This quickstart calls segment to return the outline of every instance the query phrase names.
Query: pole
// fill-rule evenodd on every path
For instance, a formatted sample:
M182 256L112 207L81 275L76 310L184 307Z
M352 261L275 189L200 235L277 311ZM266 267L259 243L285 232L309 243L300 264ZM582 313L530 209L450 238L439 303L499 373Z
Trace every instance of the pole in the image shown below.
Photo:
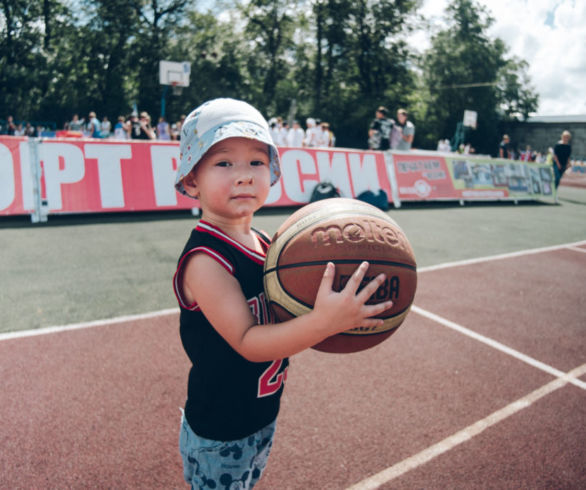
M163 88L161 100L161 117L165 117L165 102L166 94L168 90L169 85L163 85Z

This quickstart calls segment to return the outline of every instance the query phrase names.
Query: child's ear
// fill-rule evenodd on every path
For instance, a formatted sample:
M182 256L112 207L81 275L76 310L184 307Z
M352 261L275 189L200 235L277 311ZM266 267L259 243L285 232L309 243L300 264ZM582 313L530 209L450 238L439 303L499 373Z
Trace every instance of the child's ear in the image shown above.
M193 173L192 172L184 177L183 182L183 186L185 190L190 196L194 198L198 198L199 194L199 189L195 180Z

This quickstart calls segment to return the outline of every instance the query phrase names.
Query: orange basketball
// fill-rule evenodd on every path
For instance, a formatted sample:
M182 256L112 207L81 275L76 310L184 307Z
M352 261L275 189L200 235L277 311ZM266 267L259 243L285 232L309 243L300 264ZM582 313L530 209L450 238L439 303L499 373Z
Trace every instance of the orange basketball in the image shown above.
M303 207L294 213L283 223L274 236L264 265L264 286L272 312L278 321L284 321L308 312L312 309L326 264L330 261L336 265L336 274L333 285L333 290L340 291L361 262L368 261L370 265L363 282L368 282L382 272L386 274L386 280L369 300L367 304L374 304L391 299L394 306L377 316L384 319L383 325L378 327L358 327L328 338L313 347L323 352L347 353L360 351L375 346L393 334L405 319L413 302L417 283L416 262L412 248L404 233L394 220L385 213L372 205L354 199L335 198L317 201Z

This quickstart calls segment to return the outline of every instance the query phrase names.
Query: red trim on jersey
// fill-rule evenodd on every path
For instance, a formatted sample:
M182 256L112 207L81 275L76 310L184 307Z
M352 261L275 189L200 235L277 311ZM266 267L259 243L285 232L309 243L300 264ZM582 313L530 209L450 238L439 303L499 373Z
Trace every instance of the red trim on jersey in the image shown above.
M187 258L194 253L199 252L206 254L215 260L226 269L229 273L233 275L234 271L233 265L215 250L204 246L198 246L188 251L181 259L178 265L175 275L174 274L173 286L176 297L181 306L187 310L196 311L200 309L196 302L190 304L185 301L181 293L181 287L183 275L183 266L186 259Z
M196 227L196 230L207 233L227 243L241 251L258 264L264 264L269 244L257 233L256 234L265 250L263 254L249 248L225 234L222 230L215 226L200 219Z

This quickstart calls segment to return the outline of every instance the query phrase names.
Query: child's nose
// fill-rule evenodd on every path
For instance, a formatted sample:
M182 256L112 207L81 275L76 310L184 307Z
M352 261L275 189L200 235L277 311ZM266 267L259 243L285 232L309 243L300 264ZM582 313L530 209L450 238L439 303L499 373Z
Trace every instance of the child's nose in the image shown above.
M242 169L238 174L236 179L238 184L248 183L252 183L253 179L252 172L248 169Z

